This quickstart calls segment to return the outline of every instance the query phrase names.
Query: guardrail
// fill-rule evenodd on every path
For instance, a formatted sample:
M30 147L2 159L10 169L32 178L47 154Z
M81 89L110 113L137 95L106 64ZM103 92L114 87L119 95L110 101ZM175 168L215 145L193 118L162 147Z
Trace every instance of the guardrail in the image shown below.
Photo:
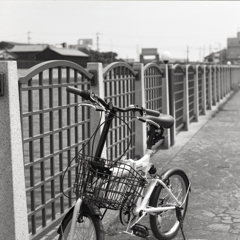
M74 63L66 61L51 61L36 65L28 71L24 77L19 78L19 97L21 122L22 140L24 159L25 183L26 187L25 192L27 200L27 210L29 233L30 239L40 239L54 227L58 225L68 208L72 206L74 199L71 191L74 180L75 164L67 171L65 181L62 182L64 170L80 149L86 154L91 154L95 147L90 144L85 145L99 122L99 113L82 107L78 109L77 105L82 99L65 92L65 87L69 85L84 89L90 89L107 100L112 99L113 103L122 107L134 104L161 111L166 114L171 114L175 119L175 124L170 130L166 130L167 138L157 144L168 148L174 144L176 134L184 130L188 130L191 122L198 121L199 117L233 91L237 90L240 82L240 66L190 65L158 65L154 63L145 65L136 62L132 67L125 63L113 63L103 69L102 63L89 63L85 69ZM129 146L126 154L129 159L142 156L146 147L146 126L138 121L121 116L133 129L131 134L119 118L114 121L102 156L116 160ZM6 69L6 75L8 80L12 70ZM105 120L103 115L100 125ZM99 134L97 134L95 141L98 141ZM2 204L1 210L5 211ZM3 225L1 229L7 226Z

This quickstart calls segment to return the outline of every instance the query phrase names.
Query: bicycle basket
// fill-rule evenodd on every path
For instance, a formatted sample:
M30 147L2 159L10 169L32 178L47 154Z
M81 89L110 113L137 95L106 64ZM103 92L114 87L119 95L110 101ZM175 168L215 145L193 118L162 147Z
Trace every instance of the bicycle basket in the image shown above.
M101 159L96 159L93 157L78 154L77 158L78 162L77 172L73 191L77 196L82 198L86 204L94 204L100 208L104 208L116 210L124 209L126 210L132 207L140 195L141 197L142 190L145 186L146 180L139 174L130 166L126 164L122 163L117 163L113 161L100 158ZM117 170L117 174L113 174L113 169Z

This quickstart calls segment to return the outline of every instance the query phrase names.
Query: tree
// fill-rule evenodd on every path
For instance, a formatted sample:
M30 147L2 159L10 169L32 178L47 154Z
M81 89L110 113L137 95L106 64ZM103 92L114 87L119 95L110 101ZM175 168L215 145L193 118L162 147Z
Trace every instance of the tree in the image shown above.
M99 51L90 50L89 53L89 61L92 62L100 62L104 64L108 64L112 62L116 61L116 56L117 58L118 54L114 52L97 52Z

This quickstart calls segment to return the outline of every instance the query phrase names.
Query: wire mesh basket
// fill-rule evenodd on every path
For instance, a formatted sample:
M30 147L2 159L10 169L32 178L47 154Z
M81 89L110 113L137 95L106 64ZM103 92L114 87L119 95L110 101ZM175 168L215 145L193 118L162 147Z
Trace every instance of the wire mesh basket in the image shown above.
M94 204L100 208L104 208L116 210L124 209L126 210L132 207L140 195L141 197L142 190L145 186L146 180L128 164L121 163L117 163L113 161L101 158L97 159L93 157L78 154L77 158L78 162L77 172L73 191L77 196L82 198L86 204Z

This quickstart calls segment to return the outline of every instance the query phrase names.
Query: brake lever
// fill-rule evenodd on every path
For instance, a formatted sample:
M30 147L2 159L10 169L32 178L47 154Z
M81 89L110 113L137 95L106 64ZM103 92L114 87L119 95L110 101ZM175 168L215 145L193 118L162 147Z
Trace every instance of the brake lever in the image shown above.
M93 105L93 104L85 102L82 102L78 104L78 107L82 106L91 107L95 109L96 111L96 106Z
M97 111L105 111L105 109L102 105L101 107L101 103L98 107L98 105L95 105L91 103L86 102L82 102L78 104L78 107L82 106L91 107L95 109Z
M156 128L160 129L161 127L155 122L151 120L146 118L147 117L138 117L136 118L142 122L148 123L155 126Z

